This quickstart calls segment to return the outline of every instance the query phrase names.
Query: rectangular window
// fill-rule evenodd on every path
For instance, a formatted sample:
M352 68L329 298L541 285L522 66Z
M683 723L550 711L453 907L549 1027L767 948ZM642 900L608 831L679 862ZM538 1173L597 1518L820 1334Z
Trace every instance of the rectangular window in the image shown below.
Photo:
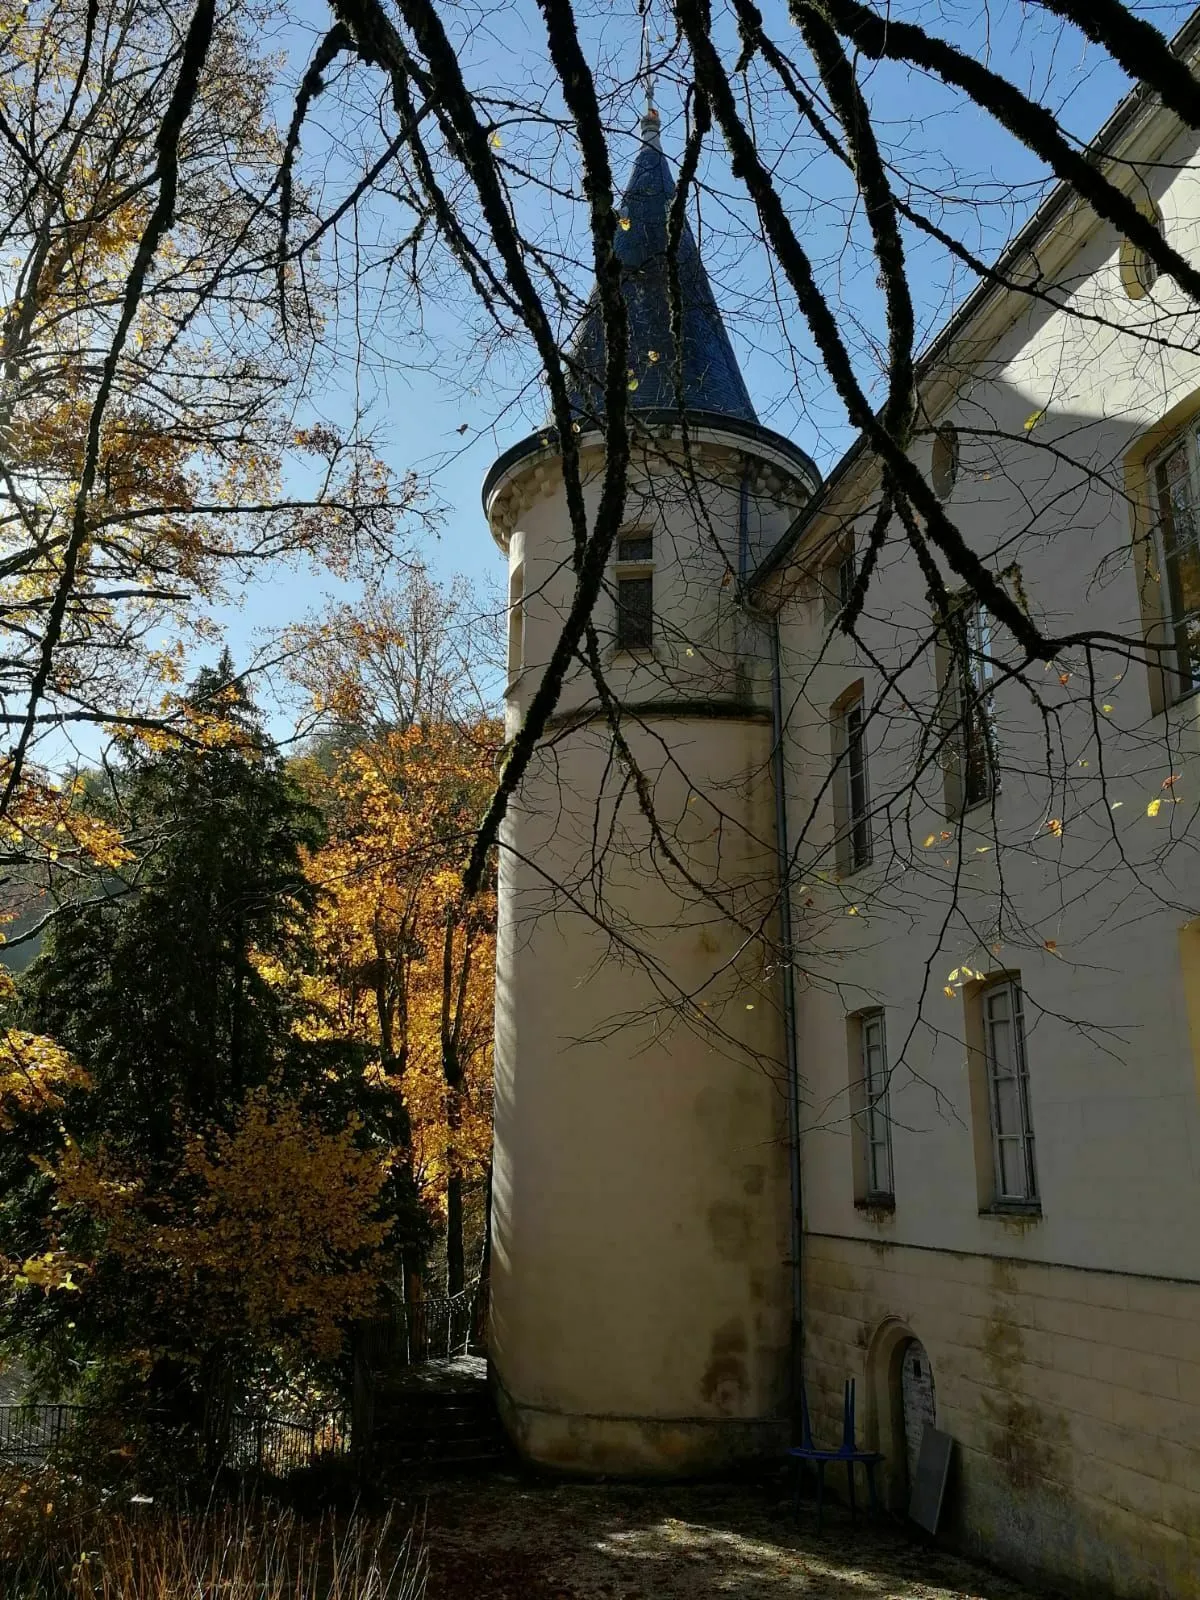
M869 864L872 858L872 841L865 727L864 703L861 694L838 713L835 754L840 792L836 809L840 835L839 846L840 865L843 871L853 872Z
M946 666L944 701L950 726L950 742L948 808L952 814L962 813L992 798L998 788L995 739L991 695L994 673L992 653L992 619L983 603L970 599L957 608L944 627Z
M1152 470L1156 505L1160 591L1160 603L1173 658L1168 667L1174 678L1172 699L1188 694L1200 683L1200 461L1195 430L1191 428L1159 457Z
M651 532L639 530L618 536L616 558L616 644L618 649L629 651L651 650L653 639L653 542Z
M508 626L508 681L513 684L524 668L524 619L523 564L515 569L510 579Z
M863 1127L866 1163L866 1200L871 1201L890 1200L894 1195L893 1182L887 1051L884 1012L879 1010L861 1015L860 1024L863 1111Z
M849 602L857 575L857 569L854 548L850 544L820 570L820 583L824 598L826 621L832 621L837 618Z
M987 986L980 995L993 1153L994 1198L997 1203L1036 1205L1038 1201L1021 986L1018 979L1012 978Z

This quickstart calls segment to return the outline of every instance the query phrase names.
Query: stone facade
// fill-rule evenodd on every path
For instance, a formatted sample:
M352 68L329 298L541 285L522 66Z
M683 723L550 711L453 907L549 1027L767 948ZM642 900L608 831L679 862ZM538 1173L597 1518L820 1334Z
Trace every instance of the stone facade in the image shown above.
M789 840L794 1038L802 1105L804 1377L819 1443L839 1438L843 1380L857 1378L861 1432L885 1454L888 1502L904 1510L918 1429L931 1419L957 1442L945 1535L975 1554L1029 1576L1139 1600L1200 1596L1200 876L1194 855L1200 740L1195 697L1177 695L1153 661L1054 668L1054 728L1066 757L1049 777L1038 702L1006 680L1003 641L988 655L1001 784L976 805L936 746L947 667L924 576L901 534L886 543L854 647L831 624L840 572L872 521L877 483L870 455L853 451L822 492L797 450L738 415L696 418L687 463L669 421L644 417L653 442L634 456L628 524L653 539L655 644L641 655L620 650L611 590L597 612L608 678L671 848L654 839L628 788L586 672L571 672L551 732L508 819L500 864L492 1358L504 1417L527 1457L569 1471L689 1472L779 1450L788 1426L792 1270L787 1149L788 1001L778 959L780 815ZM1004 269L1064 286L1056 297L981 291L923 367L924 426L912 450L972 548L1048 628L1099 628L1153 644L1167 637L1151 490L1156 451L1200 424L1198 315L1169 281L1134 295L1126 246L1082 208L1052 200ZM510 733L518 727L572 596L572 553L553 440L534 438L501 459L488 482L487 514L511 565ZM1117 172L1155 208L1179 250L1200 259L1200 165L1195 134L1138 97L1113 133ZM1004 1173L991 1040L1002 987L1005 1027L1023 1004L1021 1193ZM871 808L865 851L847 846L844 713L861 698ZM888 1088L874 1136L863 1099L868 1030ZM603 459L599 440L584 436L586 492L594 514ZM719 914L697 884L720 883Z
M861 1387L864 1436L888 1456L887 1486L893 1505L903 1505L904 1423L896 1408L896 1358L914 1335L927 1350L936 1388L937 1426L958 1445L947 1534L973 1553L1036 1580L1050 1574L1093 1592L1181 1597L1200 1594L1200 1291L1197 1283L1033 1263L1001 1254L988 1256L810 1234L806 1238L806 1369L815 1427L836 1435L844 1376L855 1375Z

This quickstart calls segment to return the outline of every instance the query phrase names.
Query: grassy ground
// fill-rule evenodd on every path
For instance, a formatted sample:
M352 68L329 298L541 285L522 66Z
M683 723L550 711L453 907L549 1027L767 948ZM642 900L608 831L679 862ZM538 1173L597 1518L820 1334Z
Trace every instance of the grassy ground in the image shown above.
M398 1525L416 1516L430 1564L426 1600L743 1600L952 1600L1034 1600L1033 1592L920 1543L889 1526L853 1529L841 1510L828 1511L820 1537L808 1512L797 1527L779 1486L629 1486L549 1484L498 1474L430 1483L395 1507Z

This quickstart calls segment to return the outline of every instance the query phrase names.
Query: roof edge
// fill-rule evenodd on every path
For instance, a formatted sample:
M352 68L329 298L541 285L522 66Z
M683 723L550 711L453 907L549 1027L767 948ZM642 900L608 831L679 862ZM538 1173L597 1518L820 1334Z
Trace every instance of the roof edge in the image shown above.
M688 410L683 419L690 430L725 434L752 444L757 443L790 461L798 475L809 480L814 497L822 493L822 477L813 459L791 440L760 423L753 423L721 413ZM481 495L485 516L492 495L500 481L525 458L557 446L559 432L553 426L535 431L508 448L494 462L484 478ZM638 424L680 427L680 412L673 408L648 408L632 413L634 443ZM605 437L604 429L590 426L579 437L579 445Z
M840 458L809 504L804 507L789 530L751 574L750 585L752 589L776 572L843 479L847 476L867 447L865 434L860 434ZM1019 293L1012 285L981 281L935 336L917 361L914 386L917 390L949 348L992 299ZM1060 180L989 269L996 274L1007 273L1023 258L1077 197L1074 188L1065 180ZM1083 152L1095 161L1114 154L1112 147L1142 112L1167 111L1143 79L1128 91ZM1171 51L1184 60L1200 45L1200 4L1169 43ZM1174 113L1169 112L1180 126L1184 125Z

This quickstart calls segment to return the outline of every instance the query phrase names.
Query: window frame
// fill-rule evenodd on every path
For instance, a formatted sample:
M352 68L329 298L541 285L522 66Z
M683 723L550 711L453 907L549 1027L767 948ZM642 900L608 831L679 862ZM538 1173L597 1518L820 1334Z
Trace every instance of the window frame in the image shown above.
M849 601L858 572L856 550L853 539L846 539L820 569L818 581L824 600L825 621L830 624L841 615Z
M617 653L641 655L652 653L654 648L655 629L653 531L645 528L622 529L615 542L614 569L614 600L615 606L614 647ZM646 625L644 638L630 639L626 630L631 612L622 604L622 589L636 585L647 595L648 603L644 611ZM645 545L645 550L633 555L625 554L626 546Z
M510 574L507 643L507 674L510 687L519 680L524 670L525 662L525 635L526 621L524 591L524 561L516 564Z
M994 671L992 619L984 602L975 596L961 596L941 625L941 698L943 709L943 727L947 735L947 814L954 818L993 801L1001 790L992 690Z
M891 1131L890 1096L890 1064L888 1059L885 1009L880 1007L858 1014L858 1043L862 1101L861 1126L863 1142L865 1188L863 1198L867 1205L895 1204L894 1164ZM878 1028L878 1054L881 1065L877 1076L872 1070L870 1033ZM879 1183L878 1154L881 1150L886 1166L886 1183Z
M848 876L870 865L874 857L870 791L869 752L866 741L865 695L861 681L845 694L834 707L835 815L839 871ZM857 713L857 727L851 725ZM860 792L856 800L856 779Z
M1011 973L981 985L976 998L979 1011L992 1157L992 1210L1017 1209L1040 1212L1041 1205L1036 1162L1036 1145L1029 1091L1028 1051L1024 1025L1023 994L1019 974ZM1024 1181L1018 1193L1006 1188L1004 1144L1016 1141ZM1011 1071L1000 1073L994 1029L1000 1025L1009 1027L1012 1046L1010 1051ZM1012 1083L1018 1127L1005 1131L1001 1083ZM1007 1017L992 1017L990 1007L1002 996L1008 1003Z
M1183 603L1179 572L1181 554L1191 551L1194 560L1200 563L1200 415L1193 414L1183 426L1175 429L1162 446L1146 459L1145 474L1151 503L1152 523L1151 546L1156 574L1158 613L1166 648L1162 668L1164 705L1169 707L1193 696L1200 688L1200 638L1194 666L1185 638L1188 624L1200 625L1200 605L1188 611ZM1189 489L1193 536L1181 541L1176 538L1174 511L1164 468L1182 450L1184 458L1184 470Z

